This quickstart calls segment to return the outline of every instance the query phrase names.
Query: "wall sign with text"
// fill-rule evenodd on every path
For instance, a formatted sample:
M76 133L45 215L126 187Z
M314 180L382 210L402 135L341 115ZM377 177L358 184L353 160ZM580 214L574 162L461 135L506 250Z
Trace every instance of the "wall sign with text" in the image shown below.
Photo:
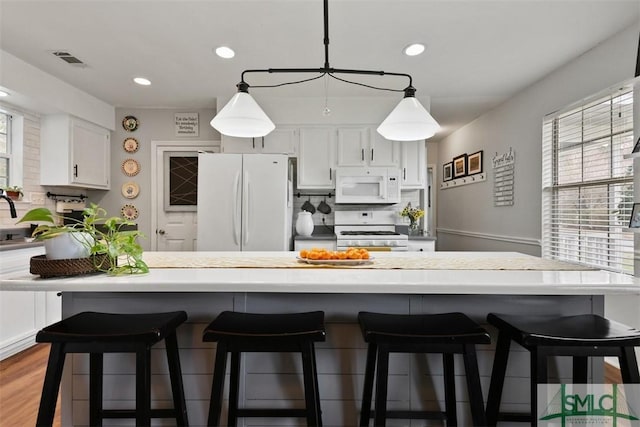
M175 136L180 137L195 137L199 136L199 117L198 113L175 113Z

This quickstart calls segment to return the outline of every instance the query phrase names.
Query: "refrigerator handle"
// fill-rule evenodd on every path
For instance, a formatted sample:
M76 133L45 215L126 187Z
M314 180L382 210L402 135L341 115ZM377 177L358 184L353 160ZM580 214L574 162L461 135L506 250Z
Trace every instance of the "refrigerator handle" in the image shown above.
M249 240L249 217L251 210L249 204L250 197L249 196L249 173L245 170L243 180L243 228L243 249L244 251L244 246L248 244Z
M234 182L234 199L233 197L234 209L232 219L234 243L239 246L240 244L240 231L239 224L237 223L239 216L240 208L240 202L238 194L240 189L240 173L239 170L236 174Z

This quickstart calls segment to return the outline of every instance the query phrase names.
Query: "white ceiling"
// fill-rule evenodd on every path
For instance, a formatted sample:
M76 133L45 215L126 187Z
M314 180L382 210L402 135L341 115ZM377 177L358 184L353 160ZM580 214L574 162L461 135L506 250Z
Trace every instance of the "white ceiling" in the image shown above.
M69 1L0 0L0 48L114 106L135 107L197 108L215 106L215 96L231 97L243 69L300 67L319 68L324 62L322 0L316 0L130 0L126 1L84 0ZM354 68L411 74L419 95L430 95L432 113L444 128L443 135L466 123L542 77L638 20L640 16L640 0L547 0L486 1L482 0L329 0L330 65L337 68ZM252 89L275 96L323 96L324 82L320 80L312 83L275 89ZM328 97L349 96L380 96L380 92L330 80ZM346 76L356 80L403 89L407 80L388 77L361 78L357 76ZM50 53L57 50L67 50L87 64L86 68L72 67ZM427 44L427 51L419 57L405 57L401 50L412 41ZM246 76L249 84L271 83L283 80L283 75L250 75ZM212 51L219 45L228 45L237 51L233 60L221 60ZM149 87L137 86L131 78L144 75L154 83Z

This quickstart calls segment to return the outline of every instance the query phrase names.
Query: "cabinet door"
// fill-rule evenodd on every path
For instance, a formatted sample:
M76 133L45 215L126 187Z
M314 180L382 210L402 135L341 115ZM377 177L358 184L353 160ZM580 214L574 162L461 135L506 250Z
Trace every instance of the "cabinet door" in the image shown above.
M73 120L71 126L71 135L72 147L71 160L72 174L71 183L76 184L109 189L110 159L109 145L110 137L109 132L80 121Z
M257 144L261 143L261 138L244 138L222 135L221 140L221 152L226 153L255 153Z
M367 154L369 163L372 166L399 167L400 165L398 142L388 140L384 138L374 130L371 131L370 147Z
M260 145L261 153L278 154L284 154L291 155L295 154L295 147L298 136L298 130L291 128L277 128L263 138L256 138L256 145Z
M334 180L335 170L335 144L334 131L328 128L302 128L300 132L299 150L297 166L298 178L298 188L311 188L330 189L335 188Z
M368 163L369 155L369 128L337 128L337 166L363 166Z
M423 189L425 185L426 169L425 140L420 140L418 141L408 141L398 142L401 148L402 156L402 189Z

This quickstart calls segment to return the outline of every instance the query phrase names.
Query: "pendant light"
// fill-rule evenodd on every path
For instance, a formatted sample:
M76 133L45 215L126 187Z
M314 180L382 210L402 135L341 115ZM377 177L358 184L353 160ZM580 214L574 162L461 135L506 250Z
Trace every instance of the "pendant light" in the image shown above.
M248 92L249 87L258 88L270 88L303 83L327 76L346 83L362 86L373 89L404 93L404 97L400 102L381 124L377 130L385 139L397 141L410 141L431 138L441 128L436 121L415 97L416 90L412 85L412 78L409 74L367 70L340 69L329 66L328 6L328 0L323 0L324 8L324 34L325 62L322 68L276 68L244 70L241 75L241 81L237 84L238 92L212 120L210 124L223 135L238 137L263 137L276 128L273 123ZM308 79L270 85L251 86L244 80L247 73L315 73L319 75ZM387 75L407 77L410 82L405 89L394 89L374 86L350 80L335 75L337 74L374 75L383 76Z

